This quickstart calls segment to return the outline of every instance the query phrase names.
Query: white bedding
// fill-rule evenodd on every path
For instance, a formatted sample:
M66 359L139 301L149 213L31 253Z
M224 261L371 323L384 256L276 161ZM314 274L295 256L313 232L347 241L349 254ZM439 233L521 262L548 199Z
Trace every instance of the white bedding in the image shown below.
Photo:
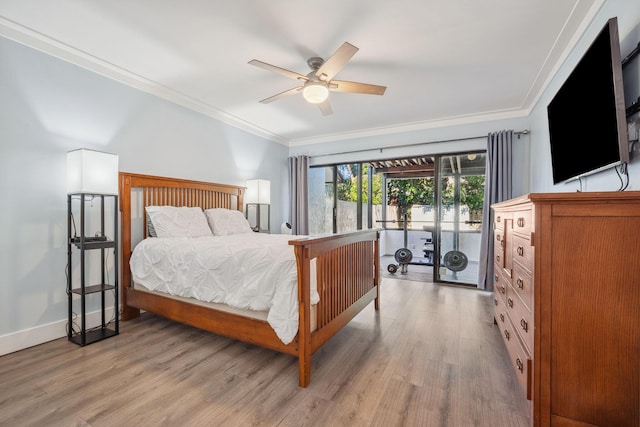
M202 301L223 303L233 307L268 312L267 320L281 340L286 344L290 343L296 335L298 327L297 275L296 262L292 246L287 243L297 236L257 233L247 233L234 235L191 238L146 238L135 247L130 262L133 281L151 290L197 299ZM314 285L311 291L311 303L315 304L320 300Z

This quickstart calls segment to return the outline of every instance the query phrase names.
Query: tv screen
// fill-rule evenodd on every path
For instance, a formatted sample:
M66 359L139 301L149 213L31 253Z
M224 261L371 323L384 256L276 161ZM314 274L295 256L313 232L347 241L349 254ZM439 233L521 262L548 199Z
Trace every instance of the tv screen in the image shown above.
M613 167L629 160L627 129L622 81L622 68L618 33L617 18L611 17L547 107L550 137L553 180L554 184L566 182Z

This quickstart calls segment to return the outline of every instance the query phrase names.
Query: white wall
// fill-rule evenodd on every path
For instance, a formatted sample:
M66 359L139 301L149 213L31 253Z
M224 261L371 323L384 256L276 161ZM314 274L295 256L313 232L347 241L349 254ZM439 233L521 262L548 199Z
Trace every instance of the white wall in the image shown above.
M65 335L67 307L65 266L67 261L66 164L66 151L83 147L119 154L120 171L178 177L240 185L250 178L264 178L272 181L271 229L276 230L285 219L286 193L286 162L288 148L237 129L19 44L0 37L0 192L3 201L0 218L0 355L12 351Z

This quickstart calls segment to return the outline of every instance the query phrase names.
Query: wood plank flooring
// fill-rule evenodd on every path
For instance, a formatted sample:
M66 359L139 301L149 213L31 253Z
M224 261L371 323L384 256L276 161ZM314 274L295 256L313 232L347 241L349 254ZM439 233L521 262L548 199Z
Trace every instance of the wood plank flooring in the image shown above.
M121 323L121 335L81 348L63 338L0 358L0 426L357 426L524 427L530 425L528 404L518 386L513 372L507 368L507 353L493 320L491 294L479 290L384 278L382 282L381 310L376 314L372 304L314 355L310 386L305 389L298 387L296 358L218 336L147 314L136 320Z

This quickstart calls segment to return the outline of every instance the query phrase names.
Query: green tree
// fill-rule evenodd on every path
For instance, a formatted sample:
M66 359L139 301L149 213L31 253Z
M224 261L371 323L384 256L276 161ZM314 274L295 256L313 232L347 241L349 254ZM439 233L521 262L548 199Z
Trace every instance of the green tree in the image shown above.
M337 185L336 189L337 193L337 200L350 201L351 196L352 188L357 188L356 174L357 172L357 164L343 164L337 166Z
M372 205L378 205L382 204L382 176L379 174L373 174L372 179ZM368 189L369 183L368 172L369 166L363 163L362 188L362 199L363 203L368 203ZM356 202L357 200L357 181L356 177L353 177L350 189L349 201Z
M433 177L428 178L393 179L387 180L387 204L390 206L397 206L397 221L400 222L404 219L404 213L408 214L409 220L411 215L410 208L415 204L433 206L435 190Z
M357 202L357 172L359 164L354 164L338 165L338 172L339 176L337 188L338 200ZM373 174L372 202L374 205L378 204L382 204L382 178L380 174ZM362 181L362 197L363 203L368 203L368 195L367 191L368 187L368 165L363 164Z
M484 193L485 177L482 175L476 175L472 176L467 176L462 178L460 187L461 197L460 203L467 206L471 212L478 212L482 211L484 203Z
M455 196L454 189L455 185L452 177L442 177L440 183L441 188L440 201L441 205L445 206L449 206L454 205L455 201Z

